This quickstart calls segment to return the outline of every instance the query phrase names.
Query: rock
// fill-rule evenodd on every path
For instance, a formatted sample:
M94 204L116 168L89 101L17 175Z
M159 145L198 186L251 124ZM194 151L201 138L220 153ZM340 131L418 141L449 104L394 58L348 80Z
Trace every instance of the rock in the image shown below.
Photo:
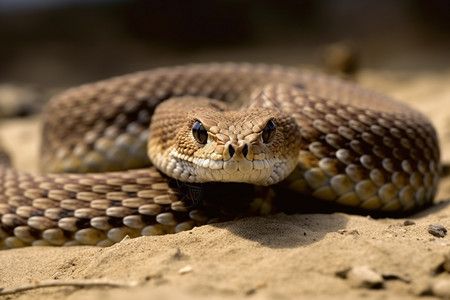
M193 271L193 267L189 265L186 265L186 266L178 270L178 272L181 276L182 275L189 273Z
M450 297L450 279L439 279L432 283L431 288L431 294L438 297L446 299L449 299Z
M447 230L443 225L437 224L430 224L428 228L428 232L434 236L439 237L443 237L446 235L447 231Z
M347 279L350 285L354 287L361 288L375 289L379 289L384 287L384 280L381 274L378 273L369 267L367 266L358 266L336 272L336 276Z
M413 221L411 220L405 220L403 224L405 226L409 226L417 224Z

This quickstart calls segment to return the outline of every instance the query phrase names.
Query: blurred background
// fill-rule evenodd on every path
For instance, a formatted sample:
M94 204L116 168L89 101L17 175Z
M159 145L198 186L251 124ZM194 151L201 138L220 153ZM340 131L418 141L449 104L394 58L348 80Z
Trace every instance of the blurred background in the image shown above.
M322 69L326 71L356 77L360 68L369 69L416 71L439 71L449 67L450 57L450 0L357 0L198 0L194 1L182 0L0 0L0 95L19 93L19 98L37 98L45 100L50 95L64 88L113 76L156 67L196 62L229 61L263 62ZM19 114L30 113L22 108Z

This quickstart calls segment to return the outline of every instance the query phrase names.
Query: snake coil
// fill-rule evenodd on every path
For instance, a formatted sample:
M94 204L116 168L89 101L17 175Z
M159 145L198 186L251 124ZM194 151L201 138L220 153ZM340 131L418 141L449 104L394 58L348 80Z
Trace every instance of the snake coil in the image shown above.
M271 198L263 186L291 191L297 195L288 201L296 202L306 194L315 198L372 211L407 211L423 207L431 203L436 192L440 167L440 154L436 133L430 122L420 113L390 98L333 78L295 69L275 66L225 63L163 68L118 77L70 89L52 99L45 110L41 168L44 174L36 175L12 169L5 161L0 168L0 248L11 248L32 245L110 245L121 240L127 235L131 237L179 232L204 224L254 214L263 214L272 210Z

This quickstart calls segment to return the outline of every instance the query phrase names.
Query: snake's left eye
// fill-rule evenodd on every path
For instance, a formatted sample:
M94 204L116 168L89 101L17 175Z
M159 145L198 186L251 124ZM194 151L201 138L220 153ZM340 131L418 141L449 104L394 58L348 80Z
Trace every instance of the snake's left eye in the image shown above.
M206 144L208 136L207 130L204 127L199 121L195 121L195 122L192 127L192 133L196 141L201 144Z
M274 139L276 131L276 126L273 121L274 120L269 120L266 125L263 129L262 134L262 139L265 144L270 143Z

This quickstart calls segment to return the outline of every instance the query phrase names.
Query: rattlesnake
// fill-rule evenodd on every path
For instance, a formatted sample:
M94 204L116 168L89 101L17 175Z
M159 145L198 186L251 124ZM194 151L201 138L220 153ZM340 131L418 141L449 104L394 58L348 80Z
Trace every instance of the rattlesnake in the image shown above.
M7 248L35 245L73 245L84 244L106 246L119 241L124 237L170 233L187 230L199 225L249 215L270 213L276 209L275 194L290 191L288 203L304 201L305 196L371 211L407 211L423 207L431 203L436 191L440 166L439 147L434 127L422 114L390 98L334 78L296 69L277 66L226 63L195 65L157 69L114 78L70 89L53 98L45 108L42 143L41 176L14 170L4 163L0 171L0 247Z

